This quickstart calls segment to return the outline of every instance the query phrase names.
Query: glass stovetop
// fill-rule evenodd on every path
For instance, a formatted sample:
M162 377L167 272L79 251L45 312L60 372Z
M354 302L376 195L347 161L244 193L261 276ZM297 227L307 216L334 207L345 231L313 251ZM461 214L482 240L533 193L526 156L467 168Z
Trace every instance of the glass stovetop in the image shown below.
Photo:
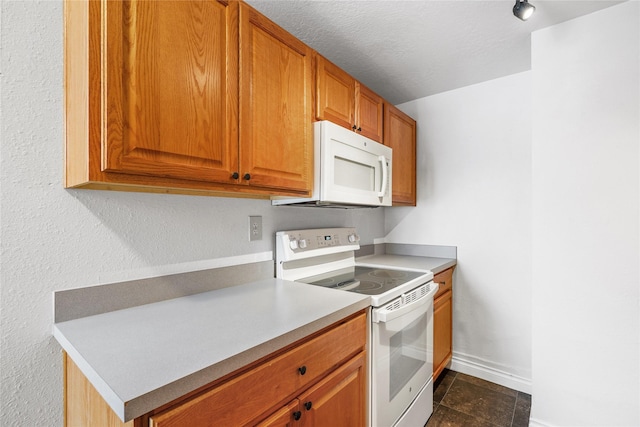
M426 274L424 272L410 271L358 266L348 268L315 276L304 279L297 280L306 283L325 287L351 291L369 295L379 295Z

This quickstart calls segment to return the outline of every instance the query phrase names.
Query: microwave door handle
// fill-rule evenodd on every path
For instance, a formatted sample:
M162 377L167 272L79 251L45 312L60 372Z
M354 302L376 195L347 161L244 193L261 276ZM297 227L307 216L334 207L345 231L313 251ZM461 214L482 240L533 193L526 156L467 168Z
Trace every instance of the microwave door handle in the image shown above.
M384 197L385 195L388 182L388 168L385 157L381 155L378 159L381 165L382 171L382 181L380 190L378 193L378 197Z

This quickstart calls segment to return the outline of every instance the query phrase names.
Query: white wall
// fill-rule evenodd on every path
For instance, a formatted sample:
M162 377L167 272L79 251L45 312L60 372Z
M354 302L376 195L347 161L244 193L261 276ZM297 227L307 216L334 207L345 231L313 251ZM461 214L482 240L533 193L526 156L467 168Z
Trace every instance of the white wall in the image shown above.
M452 245L458 247L458 263L454 278L454 369L525 391L530 392L531 360L531 170L530 73L526 72L417 100L398 106L418 121L418 199L416 208L388 209L385 216L386 241L396 243L433 244Z
M632 1L534 33L532 39L533 109L533 387L532 425L640 426L640 326L639 321L640 271L640 202L640 149L640 9L638 1Z
M62 189L63 151L62 1L3 1L1 5L2 103L0 161L1 250L0 267L0 426L62 426L62 381L61 348L52 337L52 291L163 273L170 273L208 264L211 260L248 254L268 255L274 245L273 235L276 230L322 226L357 226L365 244L372 244L374 238L383 236L383 209L335 210L270 206L268 201ZM264 241L248 242L248 215L263 215Z

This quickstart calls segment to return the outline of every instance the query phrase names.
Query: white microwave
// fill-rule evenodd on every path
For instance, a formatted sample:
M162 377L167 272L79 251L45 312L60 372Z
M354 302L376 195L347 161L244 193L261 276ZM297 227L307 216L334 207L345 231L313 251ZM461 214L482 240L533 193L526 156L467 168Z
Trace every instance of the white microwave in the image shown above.
M392 149L354 132L328 121L314 122L314 181L312 198L274 198L272 205L297 205L330 207L391 206L392 172Z

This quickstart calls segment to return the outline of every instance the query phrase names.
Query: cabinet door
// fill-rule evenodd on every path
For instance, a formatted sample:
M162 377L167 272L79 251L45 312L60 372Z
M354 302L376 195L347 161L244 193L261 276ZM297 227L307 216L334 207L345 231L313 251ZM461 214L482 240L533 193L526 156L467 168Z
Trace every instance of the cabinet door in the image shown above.
M103 109L106 114L102 144L102 170L210 182L232 182L230 176L237 168L237 103L238 83L237 6L236 2L208 1L132 1L104 1L103 14L106 10L106 25L103 29L106 73L102 88L105 98Z
M295 399L287 405L256 425L256 427L291 427L295 425L301 416L299 400Z
M453 292L452 283L454 266L435 275L434 280L439 286L438 291L434 298L434 380L438 377L452 358L452 290Z
M350 427L365 426L366 394L366 383L365 362L366 354L362 352L328 376L301 396L299 398L302 414L301 419L303 427L315 426Z
M416 121L392 105L384 103L384 144L393 149L392 198L393 205L416 206Z
M318 55L316 63L316 118L319 120L328 120L346 128L352 130L355 123L355 89L356 81L347 73L324 58Z
M438 377L452 357L452 292L450 291L440 297L434 304L434 378Z
M356 124L358 127L357 132L379 143L383 143L383 99L375 93L362 84L358 83L356 93L356 118L357 116Z
M243 2L240 8L241 73L240 78L240 124L240 178L245 184L265 187L290 189L310 192L313 154L311 103L311 52L310 48Z

